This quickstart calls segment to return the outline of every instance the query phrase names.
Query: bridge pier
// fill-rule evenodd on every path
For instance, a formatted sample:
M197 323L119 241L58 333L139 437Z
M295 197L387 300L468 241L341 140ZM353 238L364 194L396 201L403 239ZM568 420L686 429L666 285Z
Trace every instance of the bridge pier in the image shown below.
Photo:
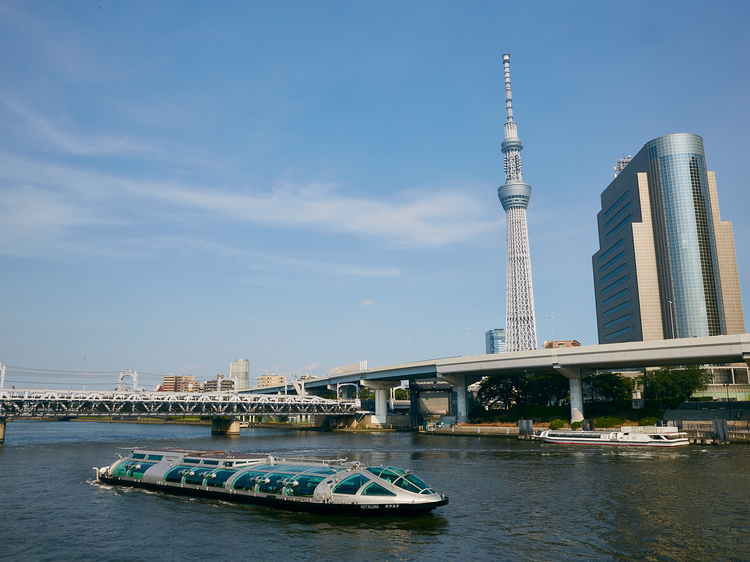
M468 397L466 375L449 374L439 374L440 378L441 378L453 386L455 390L457 399L456 423L468 422Z
M4 443L4 440L6 428L6 420L4 419L0 419L0 445Z
M571 415L571 423L583 421L584 417L583 392L582 389L582 379L585 374L586 369L563 367L558 363L554 363L553 368L558 372L564 375L569 380Z
M389 389L399 387L401 382L389 381L379 381L361 380L360 384L375 391L375 418L379 424L387 424L387 412Z
M240 435L240 421L234 418L220 418L212 418L212 435Z

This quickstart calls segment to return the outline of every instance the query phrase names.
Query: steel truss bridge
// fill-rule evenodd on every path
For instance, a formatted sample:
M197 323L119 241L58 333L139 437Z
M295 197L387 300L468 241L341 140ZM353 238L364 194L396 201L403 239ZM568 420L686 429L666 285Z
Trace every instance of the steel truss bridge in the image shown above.
M234 417L242 416L307 415L348 416L356 415L360 401L347 401L329 400L314 396L244 394L228 393L177 393L130 391L97 391L22 389L4 389L0 390L0 420L7 418L32 418L109 417L132 416L157 417L187 416Z

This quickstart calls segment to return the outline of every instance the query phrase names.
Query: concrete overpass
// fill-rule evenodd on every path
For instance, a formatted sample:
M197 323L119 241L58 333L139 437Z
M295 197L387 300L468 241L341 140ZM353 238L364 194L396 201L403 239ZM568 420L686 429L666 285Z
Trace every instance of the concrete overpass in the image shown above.
M548 372L557 371L569 379L571 403L571 421L583 420L583 397L581 380L596 371L615 371L624 369L681 365L700 365L744 362L750 366L750 334L733 335L640 342L619 343L567 348L546 349L520 352L447 358L382 367L320 378L305 380L305 388L312 389L347 383L359 383L374 389L376 396L376 417L385 421L388 389L398 385L401 380L412 380L437 377L448 382L456 388L458 397L458 422L467 420L467 387L485 376ZM283 386L250 389L255 393L276 393L285 391Z

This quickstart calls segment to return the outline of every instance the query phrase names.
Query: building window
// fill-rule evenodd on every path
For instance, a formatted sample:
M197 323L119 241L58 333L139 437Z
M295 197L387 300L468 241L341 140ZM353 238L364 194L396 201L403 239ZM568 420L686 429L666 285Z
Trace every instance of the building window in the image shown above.
M628 327L613 333L605 336L605 340L609 340L616 337L632 331L633 327L632 326L628 326Z

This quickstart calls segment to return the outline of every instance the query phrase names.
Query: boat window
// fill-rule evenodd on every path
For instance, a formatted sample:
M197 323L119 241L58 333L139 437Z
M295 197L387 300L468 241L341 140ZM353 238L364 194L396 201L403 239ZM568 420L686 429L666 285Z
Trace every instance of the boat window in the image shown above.
M380 473L379 477L384 480L390 483L396 482L404 472L398 469L386 468ZM395 472L397 469L400 473Z
M385 470L385 467L381 466L376 466L378 467L371 467L367 469L368 471L369 472L379 477L383 470Z
M424 495L432 495L436 493L435 491L430 488L429 488L422 490L421 494Z
M366 496L396 496L395 493L388 490L373 481L371 484L364 488L361 495Z
M416 486L411 482L404 477L395 480L394 485L399 487L409 492L415 493L419 494L422 490Z
M273 473L266 476L267 477L258 484L258 493L275 494L280 494L284 486L284 482L288 477L288 475Z
M296 476L295 480L299 483L295 486L291 486L291 491L286 492L294 496L313 497L314 491L318 484L324 480L324 476L307 475L302 475Z
M338 470L342 470L340 469L335 469L330 467L326 467L324 468L317 468L310 471L309 470L310 473L326 475L331 475L335 474Z
M191 468L184 476L184 484L196 485L198 486L202 485L206 474L213 470L209 468Z
M265 480L267 472L266 470L261 471L257 470L248 470L240 475L234 482L233 488L237 490L245 490L254 491L256 484L259 480Z
M358 473L347 478L340 483L333 489L333 493L342 494L347 494L351 495L356 494L359 488L371 481L362 475Z
M145 459L146 455L144 454L136 453L132 453L131 456L131 458L136 459Z
M163 459L163 455L147 455L146 459L149 460L160 461Z
M132 466L128 470L127 476L138 479L142 479L145 472L147 470L157 463L150 463L142 462L140 463L132 463Z
M116 477L125 477L129 468L134 464L132 461L127 460L120 463L115 469L112 474Z
M219 462L220 461L210 460L205 460L201 462L203 463L201 464L206 465L218 466Z
M220 469L215 471L206 477L205 485L211 487L224 488L226 481L233 475L238 471L231 470Z
M177 483L181 483L184 471L191 470L183 466L177 466L166 473L164 480L167 482Z
M199 464L201 460L197 459L183 459L184 464L185 463L194 464Z
M157 463L152 463L129 460L126 460L118 465L113 473L113 476L122 477L127 477L139 479L143 477L144 472L156 464Z
M413 474L407 472L403 478L407 480L416 486L421 489L429 488L429 485L419 478Z

